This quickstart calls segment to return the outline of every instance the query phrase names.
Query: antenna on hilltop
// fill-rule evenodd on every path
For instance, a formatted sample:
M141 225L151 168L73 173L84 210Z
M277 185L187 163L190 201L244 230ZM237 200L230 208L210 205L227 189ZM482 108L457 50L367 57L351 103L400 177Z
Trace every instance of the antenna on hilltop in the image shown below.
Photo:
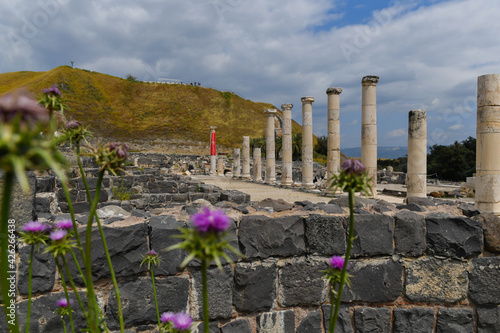
M72 69L75 61L71 60L70 60L71 65Z

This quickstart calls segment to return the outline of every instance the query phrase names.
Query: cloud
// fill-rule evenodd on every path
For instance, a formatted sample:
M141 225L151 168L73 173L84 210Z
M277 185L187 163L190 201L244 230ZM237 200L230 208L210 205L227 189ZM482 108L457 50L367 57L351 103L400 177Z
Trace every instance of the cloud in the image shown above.
M401 129L396 129L391 131L386 134L388 136L386 137L392 138L403 137L407 136L407 129L405 128L399 128Z
M462 124L455 124L457 125L453 125L447 128L450 130L458 130L463 128L465 126Z
M428 119L437 119L428 123L428 131L462 125L461 131L450 132L443 144L475 135L474 118L477 75L499 72L500 45L498 41L500 2L477 0L443 1L417 7L414 1L401 1L375 11L366 24L342 25L338 21L347 7L337 5L340 1L322 0L313 1L293 0L285 2L258 0L205 0L177 1L173 0L113 1L40 0L35 6L29 0L0 1L0 72L27 70L46 70L75 61L75 67L98 71L122 77L129 73L141 79L148 80L164 77L190 82L195 81L214 88L233 91L245 98L275 104L294 103L293 118L301 123L301 96L312 96L316 98L313 109L315 133L326 134L326 88L331 86L342 87L343 91L340 97L341 123L352 124L361 116L361 78L366 75L378 75L377 98L379 145L406 145L405 135L394 136L406 125L408 111L421 108L427 110ZM361 129L351 130L343 134L351 146L360 146ZM12 37L20 36L20 43L13 47ZM58 8L51 13L47 8L56 4ZM345 46L352 47L346 57ZM35 21L44 14L48 19ZM30 24L35 28L28 35Z

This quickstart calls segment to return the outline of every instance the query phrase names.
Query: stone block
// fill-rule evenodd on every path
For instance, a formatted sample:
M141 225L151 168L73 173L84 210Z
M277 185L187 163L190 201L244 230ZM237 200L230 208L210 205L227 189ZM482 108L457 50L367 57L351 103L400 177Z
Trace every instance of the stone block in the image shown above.
M268 198L254 204L253 207L257 209L260 208L269 207L273 208L274 211L279 212L287 210L291 210L293 208L293 204L286 202L282 199L274 199ZM224 193L223 191L221 194Z
M146 266L140 266L143 257L148 250L147 234L148 230L146 223L138 223L123 227L109 227L103 226L103 230L112 262L114 271L116 276L121 277L133 275L147 270ZM104 250L101 237L98 228L92 228L91 240L92 262L92 275L95 280L111 277ZM76 282L81 284L82 280L79 277L77 269L68 253L68 264L72 275ZM86 227L80 227L79 231L82 247L85 248L85 237ZM84 267L83 262L79 259L80 266Z
M393 327L393 333L407 333L428 332L432 333L434 325L434 310L431 308L411 308L407 309L399 308L395 308L393 311L394 322Z
M355 237L351 253L352 257L368 256L393 255L393 231L394 221L392 217L386 215L372 214L368 214L366 215L356 215L354 218L354 235Z
M50 197L44 196L46 197L36 196L36 213L50 213L50 207L51 201L52 201Z
M13 188L12 187L10 206L9 215L9 219L15 219L18 231L27 223L36 219L36 192L37 180L35 174L30 171L26 173L27 179L28 177L29 191L26 193L22 191L16 177L14 177ZM0 171L0 201L3 197L4 179L4 175L3 171Z
M100 192L99 199L98 197L99 202L104 202L108 200L108 194L106 190L104 189L103 188ZM96 191L94 190L90 190L90 195L92 199L92 201L94 200L96 195ZM85 195L85 200L90 202L88 199L88 197L84 191Z
M407 263L406 272L406 296L411 300L417 302L447 302L452 303L457 302L467 297L467 286L468 282L467 269L467 264L463 262L447 260L443 260L427 257Z
M427 234L426 238L427 242L428 250L431 254L455 258L468 258L479 255L482 251L483 241L483 230L480 222L463 216L455 216L444 213L435 213L427 216L426 219Z
M327 204L323 205L318 205L318 209L323 210L325 213L330 214L345 214L345 211L339 206L335 204Z
M279 311L262 313L257 316L257 333L286 333L295 332L295 316L293 310L286 310L282 311Z
M463 308L459 309L447 308L442 308L438 310L437 317L436 333L445 333L470 332L474 332L474 311L471 309Z
M403 210L399 212L395 215L395 229L394 233L395 247L395 253L400 255L414 257L422 255L426 248L426 228L425 218L422 216L412 212Z
M496 253L500 253L500 217L490 213L485 213L477 216L473 219L480 221L483 227L484 235L484 245L486 250L492 252Z
M397 209L400 210L406 210L416 212L423 212L427 211L420 205L415 203L411 203L409 204L396 206Z
M494 307L477 307L477 321L478 333L497 333L500 326L500 306Z
M235 268L233 302L237 311L242 312L259 312L268 311L272 308L274 300L276 296L276 290L277 268L274 263L265 263L259 264L251 263L238 263Z
M291 216L276 218L271 218L263 216L244 216L241 220L239 226L238 234L241 252L245 257L252 258L258 257L265 258L272 256L289 256L303 254L305 250L304 228L302 216Z
M47 176L43 177L37 177L36 188L36 193L49 192L55 192L55 177L53 176Z
M181 242L183 240L173 237L181 234L178 228L186 227L184 223L177 221L174 216L166 215L161 215L159 216L154 216L149 219L151 249L156 251L159 255L161 263L155 270L156 274L161 275L173 275L179 272L179 267L186 256L186 252L184 250L180 249L169 251L162 251L167 248Z
M354 309L354 319L356 330L356 332L369 332L386 333L390 333L391 316L391 312L389 308L376 308L360 307Z
M45 247L44 245L39 251L35 249L34 252L32 266L32 290L33 294L41 292L46 292L51 291L54 286L55 280L56 265L52 253L44 253ZM20 260L18 268L19 269L18 282L18 287L20 294L27 295L29 291L28 284L29 257L30 259L31 246L25 246L19 249L19 254Z
M119 287L122 304L124 323L126 327L144 325L150 324L157 325L156 309L154 300L152 282L150 277L143 277L132 281L119 283ZM185 311L188 306L189 292L189 279L182 277L172 276L174 277L155 278L155 284L160 314L168 311L177 312ZM119 322L117 304L114 288L112 289L106 309L107 325L109 329L119 329Z
M398 297L402 295L403 289L403 283L402 279L403 273L403 267L399 262L387 259L376 259L378 260L360 261L350 261L349 266L348 273L352 275L351 282L351 288L345 285L342 297L343 302L357 301L368 302L390 302L395 301Z
M172 202L185 203L187 203L189 201L189 197L188 194L184 193L183 194L179 193L180 194L173 194L172 197Z
M311 253L317 253L317 254L330 256L335 254L340 255L345 253L346 249L346 237L344 225L346 218L341 216L332 216L318 215L314 214L306 218L304 222L305 232L305 237L308 250Z
M475 303L483 305L488 304L493 304L497 305L500 304L500 257L487 257L483 258L472 259L470 263L469 279L470 279L469 289L470 297Z
M250 195L244 193L236 190L225 190L227 191L222 191L220 194L220 201L228 201L239 204L246 203L250 201Z
M320 260L309 258L290 258L279 271L279 302L283 307L287 307L301 305L318 305L326 300L327 289L326 282L323 278L323 273L319 272L328 268L327 260Z
M306 317L301 321L297 328L296 333L317 333L322 331L322 326L321 324L322 318L321 314L319 310L315 310L317 311L312 311L308 313Z
M224 319L231 318L232 314L233 294L233 273L230 265L223 266L223 273L217 267L209 268L207 272L208 288L208 301L210 305L209 310L210 319ZM192 318L199 321L203 317L202 310L202 295L201 272L200 270L196 270L193 274L196 297L195 301L197 305L194 307L199 310L198 314L192 313Z
M220 329L221 333L252 333L248 320L244 319L237 319L232 321L225 325Z
M336 325L334 333L351 333L353 332L349 310L346 306L340 306L340 307ZM322 307L324 319L325 332L327 332L330 324L330 319L331 305L323 305Z

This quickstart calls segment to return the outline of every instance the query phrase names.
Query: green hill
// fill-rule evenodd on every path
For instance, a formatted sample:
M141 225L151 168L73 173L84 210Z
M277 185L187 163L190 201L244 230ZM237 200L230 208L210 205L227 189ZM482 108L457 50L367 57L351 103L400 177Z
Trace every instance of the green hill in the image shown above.
M209 138L210 126L217 126L218 143L228 148L241 146L242 136L264 137L266 117L263 111L268 108L277 108L271 104L254 102L240 97L230 92L222 92L214 89L197 86L174 84L152 83L128 80L100 73L65 66L61 66L46 72L29 72L25 71L0 74L0 94L22 88L36 95L40 94L42 89L47 88L54 84L58 85L69 108L65 113L67 119L73 118L89 126L91 131L101 138L139 144L143 143L165 145L174 142L189 145L195 143L208 144ZM301 126L294 122L293 127L301 132Z

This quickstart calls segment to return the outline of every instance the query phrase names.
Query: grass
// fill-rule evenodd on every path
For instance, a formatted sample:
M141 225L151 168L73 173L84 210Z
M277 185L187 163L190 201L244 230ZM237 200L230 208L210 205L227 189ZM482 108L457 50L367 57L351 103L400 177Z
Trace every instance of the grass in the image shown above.
M241 147L242 136L261 137L265 132L266 117L263 111L274 106L270 104L250 101L230 92L223 92L199 86L138 82L82 69L75 69L68 66L61 66L46 72L16 72L0 74L0 94L22 88L38 96L41 90L57 83L70 109L64 113L67 119L73 118L88 126L99 137L110 138L114 140L139 143L152 142L158 139L169 140L184 140L204 142L209 140L209 126L217 126L217 139L219 144L228 147ZM293 127L301 130L300 125L294 122Z

